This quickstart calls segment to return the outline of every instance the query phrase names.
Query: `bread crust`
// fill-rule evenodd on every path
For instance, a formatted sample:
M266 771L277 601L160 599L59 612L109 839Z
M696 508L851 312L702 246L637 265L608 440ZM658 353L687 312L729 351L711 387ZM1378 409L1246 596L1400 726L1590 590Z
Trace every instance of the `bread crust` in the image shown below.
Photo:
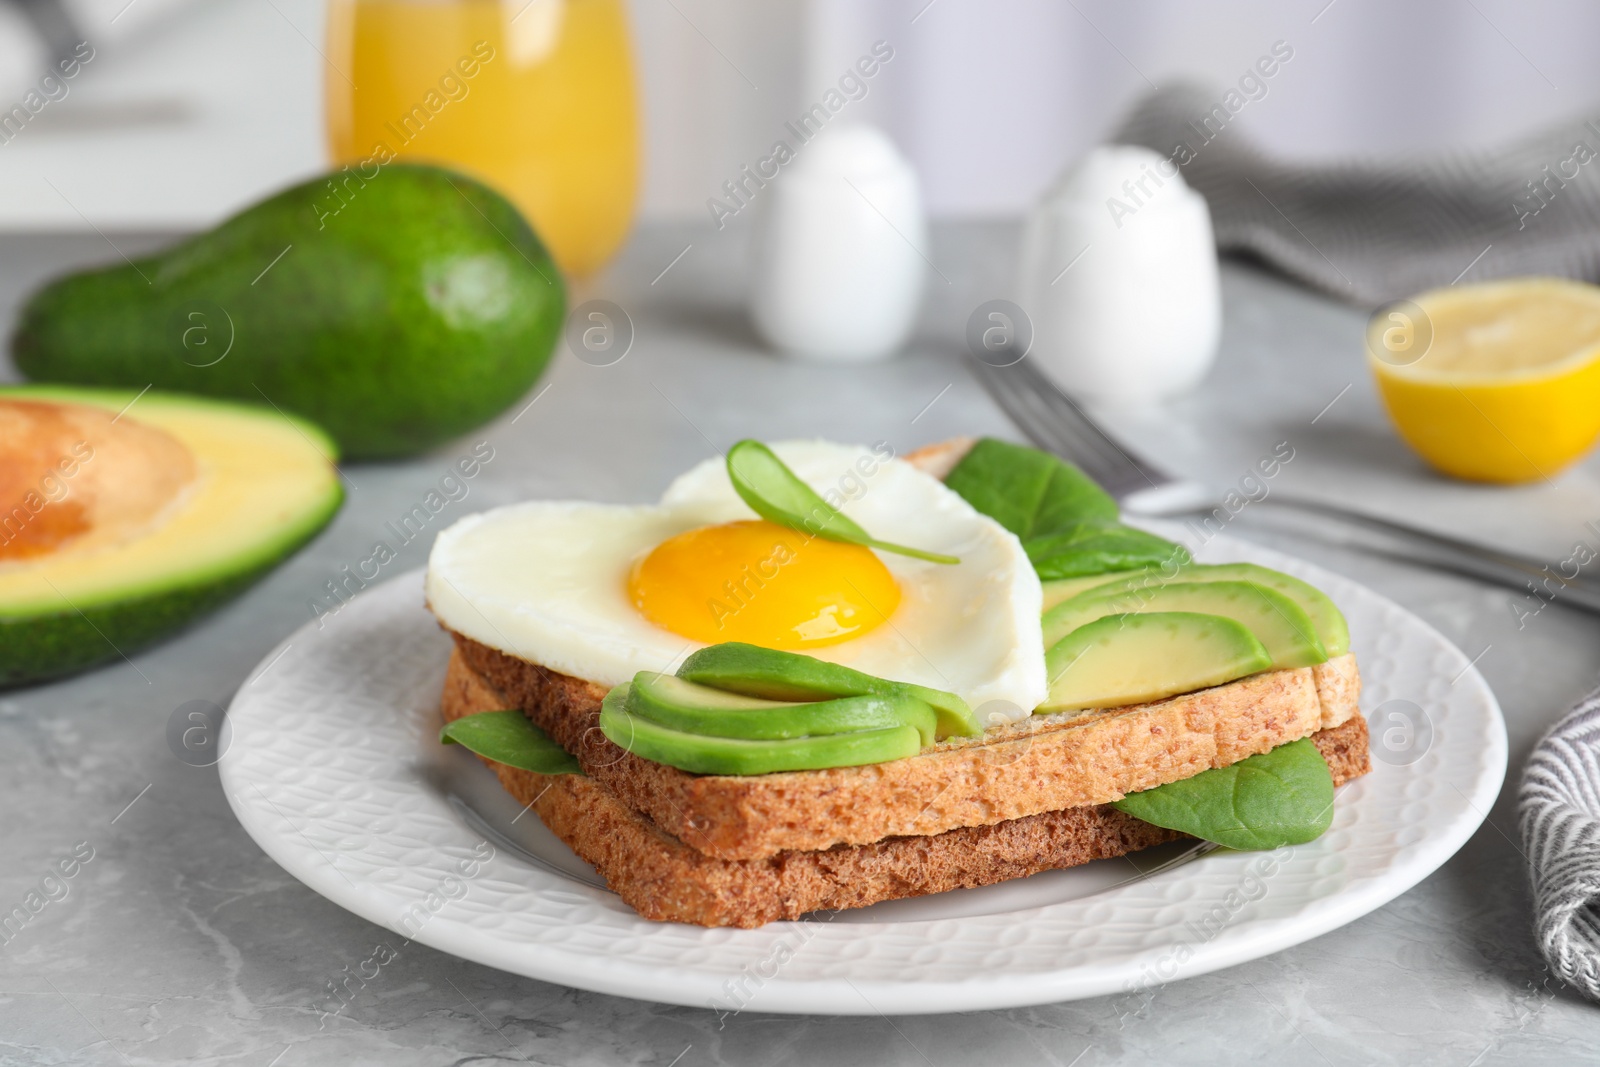
M758 859L720 859L685 843L624 802L598 778L579 775L544 776L485 760L517 801L530 806L561 840L596 868L622 900L648 919L712 926L753 927L814 912L859 907L880 901L974 887L1120 855L1186 836L1136 820L1106 805L1082 806L933 834L889 837L869 844L841 845L819 850L788 850ZM509 701L457 653L451 659L441 704L445 719L506 707ZM1313 734L1338 784L1369 770L1366 723L1358 714L1337 727Z
M953 738L910 758L859 767L748 776L696 775L634 756L605 738L597 726L604 687L542 668L456 634L457 654L474 672L578 758L586 773L668 833L711 857L734 860L878 841L886 837L937 834L960 827L984 826L1040 813L1107 803L1132 792L1192 776L1346 722L1358 712L1359 676L1352 656L1311 668L1273 671L1150 704L1088 712L1044 715L990 730L981 738Z

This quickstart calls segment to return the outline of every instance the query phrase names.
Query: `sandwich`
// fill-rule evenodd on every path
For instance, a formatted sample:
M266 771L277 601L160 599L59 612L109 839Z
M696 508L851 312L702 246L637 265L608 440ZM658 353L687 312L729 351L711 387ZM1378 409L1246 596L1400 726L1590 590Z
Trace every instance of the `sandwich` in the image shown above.
M437 538L425 582L429 607L453 640L442 696L442 741L464 745L630 906L646 919L737 928L1003 881L1194 837L1245 850L1310 842L1331 825L1335 788L1371 768L1346 620L1326 595L1295 577L1251 564L1200 565L1180 546L1120 521L1115 501L1073 466L1041 452L996 440L957 439L898 457L888 445L744 441L677 479L656 506L531 501L464 518Z

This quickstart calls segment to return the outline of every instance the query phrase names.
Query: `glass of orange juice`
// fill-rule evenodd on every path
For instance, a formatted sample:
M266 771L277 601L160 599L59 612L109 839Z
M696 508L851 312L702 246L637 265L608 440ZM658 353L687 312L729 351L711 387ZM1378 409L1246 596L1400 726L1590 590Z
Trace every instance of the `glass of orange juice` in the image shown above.
M392 156L437 163L472 174L505 194L527 216L564 272L585 276L604 264L624 240L631 222L638 182L639 154L635 87L624 0L330 0L326 94L329 147L336 165Z

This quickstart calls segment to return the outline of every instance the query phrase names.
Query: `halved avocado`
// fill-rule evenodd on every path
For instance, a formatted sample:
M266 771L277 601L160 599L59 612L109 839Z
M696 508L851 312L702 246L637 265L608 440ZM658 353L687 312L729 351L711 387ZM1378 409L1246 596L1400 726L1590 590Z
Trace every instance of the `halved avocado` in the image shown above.
M101 391L55 386L0 388L0 686L44 680L116 659L163 638L241 591L324 528L343 501L332 442L315 426L265 408L172 394Z

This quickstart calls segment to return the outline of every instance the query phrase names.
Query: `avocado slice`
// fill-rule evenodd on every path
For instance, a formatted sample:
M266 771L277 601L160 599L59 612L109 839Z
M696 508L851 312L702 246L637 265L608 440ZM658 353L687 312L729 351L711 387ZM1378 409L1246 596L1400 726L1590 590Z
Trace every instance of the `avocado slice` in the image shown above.
M1151 572L1146 568L1118 571L1086 576L1048 580L1041 583L1043 596L1041 612L1047 612L1057 604L1086 592L1110 586L1121 580L1139 578Z
M751 739L789 739L909 725L916 727L925 745L934 741L936 719L932 706L905 693L873 694L817 702L795 703L760 699L719 690L664 673L641 672L635 676L627 707L633 714L689 734Z
M1049 696L1036 713L1121 706L1152 701L1225 683L1272 667L1272 659L1260 641L1242 623L1218 615L1166 611L1137 614L1105 615L1078 628L1048 650L1046 660L1051 686Z
M1310 618L1329 657L1344 656L1349 650L1349 630L1344 616L1328 596L1304 580L1250 562L1214 565L1188 565L1169 577L1155 572L1144 572L1128 575L1110 574L1101 576L1105 581L1088 589L1079 588L1079 592L1120 593L1154 584L1235 581L1246 581L1272 589L1297 602ZM1067 583L1046 583L1048 598L1050 586Z
M80 390L68 387L0 387L0 686L39 681L122 657L166 636L240 592L315 535L333 517L343 498L332 442L314 426L265 408L169 394Z
M54 279L30 297L21 310L11 344L14 363L28 379L138 389L146 386L270 404L323 425L350 459L408 456L470 431L506 409L533 385L550 358L566 313L563 281L540 239L508 200L480 182L436 167L391 163L365 178L348 169L291 187L197 236L150 257Z
M702 648L688 656L676 673L680 678L718 689L771 700L810 701L869 695L907 694L933 707L937 716L937 736L980 736L984 731L968 703L956 694L913 684L879 678L844 666L797 653L775 650L740 642L726 642Z
M896 726L820 736L777 740L761 740L707 736L675 730L630 712L627 707L630 682L613 689L602 702L600 726L605 736L620 747L643 758L698 774L747 775L864 765L913 756L922 751L922 737L914 726Z
M1327 661L1328 656L1307 613L1295 602L1277 591L1250 582L1218 581L1214 582L1157 584L1114 592L1091 591L1057 605L1043 618L1044 638L1047 649L1084 624L1104 615L1151 612L1197 612L1228 617L1248 627L1270 654L1274 668L1301 667Z

